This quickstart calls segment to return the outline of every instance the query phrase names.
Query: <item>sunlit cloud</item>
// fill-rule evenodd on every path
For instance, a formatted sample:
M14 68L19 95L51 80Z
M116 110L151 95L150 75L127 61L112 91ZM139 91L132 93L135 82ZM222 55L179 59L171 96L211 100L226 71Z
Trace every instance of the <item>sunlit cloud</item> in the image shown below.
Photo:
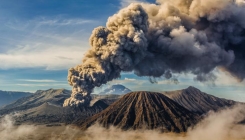
M38 26L46 25L53 26L66 26L75 25L79 25L91 23L95 22L94 20L80 19L64 19L60 18L56 19L51 19L41 18L40 21L36 21Z
M33 86L38 87L42 87L55 86L66 86L69 84L15 84L15 85L29 87Z
M59 81L48 79L17 79L20 81L32 82L43 83L50 83L59 82Z
M121 5L120 9L121 8L125 7L132 3L144 2L148 2L145 0L121 0L120 5Z
M47 49L42 51L37 51L33 50L33 51L24 52L17 54L10 54L12 53L6 54L0 54L0 61L2 62L6 62L1 65L1 69L20 68L28 68L43 67L49 70L66 69L75 65L81 61L82 59L83 53L83 49L82 49L78 47L72 47L71 49L67 48L61 48L59 49L54 47L54 48Z
M86 19L65 19L61 17L50 19L42 17L33 20L25 21L14 21L6 23L5 25L12 34L15 34L12 36L6 36L0 35L0 40L6 43L5 47L4 45L3 52L0 51L0 61L5 63L1 65L0 69L23 68L34 68L39 67L44 68L48 70L67 69L79 63L80 63L85 52L89 47L88 41L90 32L96 26L97 22L92 20ZM61 26L67 26L65 27L59 27ZM91 30L88 30L89 27Z
M125 77L124 80L129 81L135 81L137 79L129 78Z

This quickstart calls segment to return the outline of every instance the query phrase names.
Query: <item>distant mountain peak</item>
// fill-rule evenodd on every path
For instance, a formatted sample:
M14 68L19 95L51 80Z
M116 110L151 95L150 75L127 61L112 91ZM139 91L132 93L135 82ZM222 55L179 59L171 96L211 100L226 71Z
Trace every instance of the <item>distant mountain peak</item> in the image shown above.
M188 90L188 89L191 90L197 90L201 91L199 89L193 86L189 86L189 87L185 89Z
M106 94L120 94L118 95L125 94L130 92L132 91L123 85L119 84L114 84L116 85L113 85L107 88L98 94L103 94L101 95Z

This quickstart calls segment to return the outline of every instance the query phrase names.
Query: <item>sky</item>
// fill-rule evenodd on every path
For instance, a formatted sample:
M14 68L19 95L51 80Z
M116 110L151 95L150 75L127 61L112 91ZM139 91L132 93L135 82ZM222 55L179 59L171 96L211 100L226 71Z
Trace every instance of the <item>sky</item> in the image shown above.
M68 69L80 63L84 54L89 48L89 38L92 31L95 27L101 26L105 26L107 19L119 10L133 2L145 2L154 3L154 0L91 0L93 1L85 0L34 0L2 0L0 3L0 58L0 90L15 91L25 91L34 92L40 89L61 88L72 89L67 82L67 73ZM201 83L193 80L193 75L189 74L185 74L173 75L178 79L179 83L177 84L172 81L161 78L156 79L157 83L152 84L148 77L138 77L132 73L122 73L120 79L117 79L99 88L94 91L100 91L109 86L115 84L122 84L132 90L165 91L187 88L189 86L194 86L207 93L220 97L241 101L245 101L245 81L239 82L230 75L219 70L214 70L217 77L216 83Z

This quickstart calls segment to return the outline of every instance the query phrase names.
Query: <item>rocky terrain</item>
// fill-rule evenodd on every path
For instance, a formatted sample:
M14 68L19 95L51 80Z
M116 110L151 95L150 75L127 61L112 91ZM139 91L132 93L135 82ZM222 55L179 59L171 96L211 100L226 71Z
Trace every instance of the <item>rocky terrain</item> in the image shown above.
M18 112L18 114L14 116L15 122L18 124L30 123L41 124L56 124L62 123L69 124L76 120L82 120L95 114L100 112L109 106L107 104L99 99L93 106L87 107L63 107L55 106L46 102L39 106Z
M22 92L8 91L4 91L0 90L0 108L4 106L5 105L9 104L23 97L29 96L33 93L26 92Z
M36 107L38 107L46 103L47 104L50 106L58 107L62 107L65 99L69 98L71 94L71 92L70 90L62 89L50 89L46 90L39 90L29 96L21 98L16 101L12 103L7 105L0 109L0 115L8 114L9 113L13 112L17 112L25 110L32 109ZM112 103L119 98L120 98L120 95L111 94L101 95L96 94L92 94L93 101L92 99L91 104L92 107L93 105L93 104L99 100L103 100L104 103L110 104Z
M62 106L65 99L69 98L69 97L71 93L69 90L63 89L50 89L46 90L39 90L30 96L25 97L18 100L13 103L10 104L5 106L5 107L0 110L0 115L1 115L13 112L17 112L23 110L27 110L31 108L37 107L45 103L51 104L55 106Z
M215 111L235 104L237 102L216 97L205 93L193 87L191 87L182 90L163 92L163 94L148 92L133 92L127 95L113 94L92 94L92 100L89 107L62 107L64 100L70 97L71 91L64 89L57 89L39 90L35 93L27 97L24 97L0 109L0 115L15 114L14 118L18 124L27 123L49 124L52 123L64 123L68 124L75 122L84 128L88 127L97 120L106 127L110 125L114 125L124 129L136 129L144 127L151 129L159 128L170 131L180 132L184 130L193 123L189 120L194 113L194 123L197 114L201 115L206 113L211 110ZM86 124L82 123L89 117ZM109 109L105 109L110 105ZM162 112L163 113L156 113L154 112ZM99 116L104 116L103 119ZM180 123L181 120L184 124Z
M230 100L225 99L216 97L212 95L202 92L198 89L194 87L191 86L186 89L174 91L163 92L163 94L167 96L171 99L173 100L180 105L193 112L195 112L199 114L204 114L211 110L216 111L221 109L227 107L231 106L237 103L237 102Z
M159 129L165 132L171 131L176 132L182 132L186 131L188 127L198 122L199 116L191 112L170 99L164 95L160 93L151 92L147 92L141 91L143 92L132 92L125 95L101 112L85 120L81 120L75 123L83 129L85 129L97 122L103 126L108 127L112 125L125 130L130 129L144 129L142 128L151 129Z
M48 124L51 123L70 123L75 120L78 119L84 119L97 113L108 107L109 104L115 101L111 101L108 97L108 100L101 97L99 99L95 97L95 102L93 99L93 103L91 106L87 107L62 107L64 100L70 97L71 92L69 90L63 89L50 89L48 90L40 90L30 96L22 98L13 103L8 105L1 109L0 110L0 116L2 115L13 114L15 120L17 124L28 123Z

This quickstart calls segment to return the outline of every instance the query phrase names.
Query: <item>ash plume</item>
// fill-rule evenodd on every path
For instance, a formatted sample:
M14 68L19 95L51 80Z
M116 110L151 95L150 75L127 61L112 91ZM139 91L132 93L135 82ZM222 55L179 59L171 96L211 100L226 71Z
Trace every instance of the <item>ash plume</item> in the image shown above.
M69 84L73 87L71 97L64 102L64 106L70 106L82 104L88 105L91 99L90 95L94 87L98 87L114 79L119 78L122 71L133 71L137 76L164 77L171 80L173 73L191 73L197 76L193 79L203 82L216 80L216 76L211 72L216 68L222 68L241 81L245 78L245 67L244 63L245 55L245 48L243 47L245 36L245 2L240 0L157 0L156 4L136 3L130 5L109 18L105 27L99 27L94 29L90 38L90 43L91 47L86 54L81 64L69 70L68 78Z

